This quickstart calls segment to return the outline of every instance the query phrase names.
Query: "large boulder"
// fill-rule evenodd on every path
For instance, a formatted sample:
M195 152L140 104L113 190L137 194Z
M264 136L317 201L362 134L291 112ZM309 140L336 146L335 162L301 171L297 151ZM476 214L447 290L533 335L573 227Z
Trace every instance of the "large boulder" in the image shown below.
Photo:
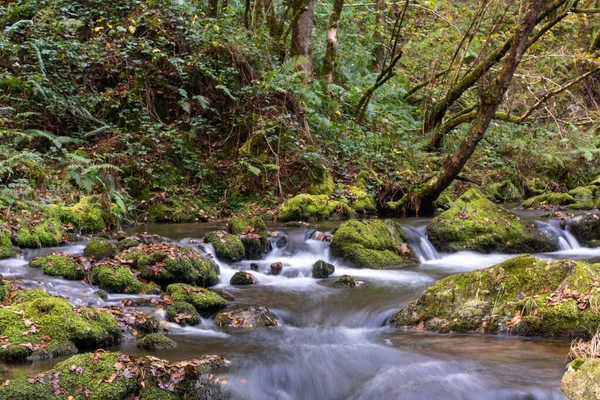
M194 250L184 246L179 246L167 243L143 244L127 249L119 255L118 259L139 271L139 277L149 282L155 282L164 288L173 283L185 283L203 287L213 286L218 283L218 267L213 261Z
M569 228L571 232L579 242L581 244L585 246L596 246L600 245L600 215L593 213L587 213L577 216L565 222L565 223Z
M75 400L96 399L151 399L174 400L180 399L199 400L221 400L225 398L220 383L208 374L211 369L226 366L229 362L220 356L204 356L199 359L193 359L170 363L155 357L145 356L139 358L116 352L97 352L77 355L57 364L53 369L39 374L32 378L25 377L9 380L0 386L0 398L5 399L36 400L58 400L71 399Z
M600 315L593 304L593 293L597 292L597 283L600 276L600 266L567 260L555 261L544 261L528 255L521 255L487 268L461 274L452 275L438 281L422 293L419 298L397 313L391 320L397 327L409 327L444 333L468 333L472 332L491 333L508 333L529 336L560 337L589 336L600 324Z
M27 358L34 359L76 353L79 348L100 347L117 342L121 337L121 331L115 319L110 313L91 307L74 307L65 300L57 297L52 296L41 290L16 291L10 295L11 304L0 309L0 337L2 337L2 348L0 348L0 360L21 360Z
M561 381L561 389L570 400L597 400L600 393L600 359L596 358L589 358L585 359L579 358L569 364L568 368Z
M416 256L409 244L406 234L398 223L387 220L374 220L352 220L342 223L334 233L331 251L333 256L359 268L372 268L376 269L400 266L417 262Z
M438 251L447 252L454 252L464 250L469 250L486 253L496 252L496 251L515 254L553 251L558 249L558 242L543 235L534 223L526 223L517 215L489 201L485 196L475 189L470 189L459 198L452 207L433 219L427 227L428 238Z
M204 240L207 242L212 243L215 251L215 255L220 259L227 262L236 262L242 260L245 255L245 249L243 244L239 237L230 234L224 231L216 231L205 235Z
M84 251L84 255L89 257L102 258L107 258L115 256L118 252L117 246L112 242L105 238L100 237L96 237L86 244Z
M270 327L279 327L281 324L275 315L271 313L268 308L260 306L252 306L248 307L244 307L231 310L224 310L219 312L215 317L215 324L220 327L239 328Z

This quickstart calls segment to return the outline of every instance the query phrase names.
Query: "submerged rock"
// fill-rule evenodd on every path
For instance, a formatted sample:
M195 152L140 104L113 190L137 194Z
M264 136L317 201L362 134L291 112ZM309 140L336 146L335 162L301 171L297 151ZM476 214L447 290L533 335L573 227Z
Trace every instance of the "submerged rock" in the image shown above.
M0 386L0 398L5 399L38 400L63 400L67 398L76 400L93 399L148 399L175 400L179 399L200 400L221 400L225 398L220 384L207 374L210 369L226 366L229 362L220 356L205 356L199 359L191 359L173 363L149 356L139 358L116 352L97 352L77 355L57 364L53 369L39 374L32 378L19 378L11 380Z
M355 280L352 276L348 275L343 275L339 277L333 282L333 286L347 287L351 287L362 286L366 284L364 282Z
M237 271L232 277L230 281L231 286L232 285L252 285L257 284L259 283L258 279L254 277L251 273L243 271Z
M376 269L406 265L417 262L416 256L409 244L407 236L400 225L388 220L353 220L342 223L334 233L331 249L332 255L359 268L372 268Z
M535 224L527 224L517 215L491 202L475 189L470 189L459 198L451 208L434 218L427 227L428 238L438 251L447 252L455 252L463 250L469 250L486 253L497 251L507 253L529 253L553 251L558 249L558 243L543 235L537 228Z
M0 360L19 360L27 358L44 358L76 352L79 347L101 347L118 341L122 335L117 322L110 313L91 307L74 307L63 299L51 296L44 291L31 289L26 291L17 291L11 296L12 304L0 309L0 335L2 343L0 350Z
M208 317L229 305L229 301L218 294L212 291L206 289L183 284L173 284L168 286L166 292L171 298L173 302L184 302L192 305L199 314L204 317Z
M252 306L229 310L224 310L219 312L215 317L215 324L220 327L241 328L266 327L279 327L281 324L275 315L271 313L268 308L260 306Z
M151 333L137 340L136 346L143 349L151 350L155 350L169 348L174 348L178 345L172 340L164 335L157 333Z
M600 272L600 266L567 260L555 261L544 261L528 255L522 255L487 268L449 276L436 282L421 294L418 299L397 313L390 321L398 327L411 327L444 333L452 332L459 333L479 332L486 333L507 333L529 336L560 337L589 336L600 324L600 315L590 305L598 291Z
M109 240L105 238L100 237L96 237L87 243L84 252L84 256L99 258L99 259L104 258L114 257L118 252L117 246Z
M335 272L335 268L333 265L322 260L318 260L312 267L312 277L318 279L323 279L328 277Z
M82 257L64 253L53 253L53 254L45 256L33 258L29 263L30 266L34 268L41 268L46 275L55 276L61 276L65 279L72 280L80 280L84 278L86 266L90 264Z
M561 388L565 395L571 400L597 400L600 392L600 359L596 358L589 358L585 359L579 358L569 364L568 368L561 381Z
M218 231L207 234L204 238L205 241L213 244L217 258L221 259L227 262L236 262L242 260L245 255L245 249L239 237L230 234L224 231Z

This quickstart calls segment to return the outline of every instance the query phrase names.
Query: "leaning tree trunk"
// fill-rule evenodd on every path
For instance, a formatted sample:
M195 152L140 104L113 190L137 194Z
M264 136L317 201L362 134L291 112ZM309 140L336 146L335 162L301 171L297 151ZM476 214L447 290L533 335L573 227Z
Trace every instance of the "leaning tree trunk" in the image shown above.
M299 16L292 21L292 34L291 55L304 57L306 60L300 67L309 74L312 74L312 37L314 22L314 10L315 0L295 0L295 13Z
M523 13L516 32L513 37L509 53L503 61L500 70L487 89L480 94L481 101L473 121L466 136L456 151L444 159L441 171L427 182L421 185L416 191L406 195L401 199L398 205L404 212L419 213L429 213L433 212L433 203L439 196L458 176L465 164L473 154L478 144L482 140L489 125L504 97L515 71L518 66L527 47L529 37L536 24L536 20L541 11L545 0L529 0L523 5L527 8Z
M334 0L331 13L330 12L326 43L326 49L323 63L322 74L323 77L327 83L333 82L333 75L336 63L337 41L337 33L342 10L344 4L344 0Z

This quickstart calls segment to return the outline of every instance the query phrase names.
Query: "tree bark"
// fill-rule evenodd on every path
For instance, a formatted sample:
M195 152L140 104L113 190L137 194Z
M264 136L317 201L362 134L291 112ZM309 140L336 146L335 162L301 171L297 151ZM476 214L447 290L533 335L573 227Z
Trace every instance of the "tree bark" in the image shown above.
M376 46L374 50L374 59L372 65L372 69L376 72L380 72L383 66L384 59L385 55L385 45L384 41L385 33L385 20L387 4L386 4L385 0L376 0L376 15L374 32L373 37Z
M300 67L309 74L312 74L312 36L314 24L314 10L315 0L295 0L294 5L295 10L294 14L299 13L298 17L292 21L292 33L291 56L303 56L307 60Z
M489 86L480 96L480 104L477 109L475 117L466 136L456 151L444 159L441 171L435 176L421 186L414 192L406 195L399 201L398 206L405 212L413 212L417 214L421 211L428 213L433 212L433 203L438 197L457 177L466 163L471 157L480 141L484 138L486 131L498 108L501 103L516 70L528 45L530 35L535 27L545 0L528 0L524 4L525 9L522 13L519 24L510 44L509 53L504 59L500 70Z
M328 84L332 82L336 63L337 43L337 33L342 10L344 4L344 0L334 0L329 19L326 42L326 47L322 71L322 76Z
M218 0L209 0L208 4L209 6L208 12L208 16L211 18L216 18L218 14Z

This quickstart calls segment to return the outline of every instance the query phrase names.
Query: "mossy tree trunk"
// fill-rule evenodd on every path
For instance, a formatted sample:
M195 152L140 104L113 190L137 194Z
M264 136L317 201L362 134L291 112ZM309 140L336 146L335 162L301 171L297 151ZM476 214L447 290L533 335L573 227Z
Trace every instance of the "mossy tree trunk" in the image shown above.
M329 17L329 21L326 42L326 48L322 71L322 77L329 83L333 82L333 76L335 68L337 45L337 33L342 10L344 4L344 0L334 0L331 12Z
M312 74L312 36L314 24L314 12L315 0L294 0L294 14L298 16L292 20L292 33L291 56L297 56L304 57L306 61L301 64L301 69L307 72L309 75Z
M519 24L510 44L508 55L504 58L500 70L490 83L489 87L480 94L480 103L476 111L475 117L466 136L456 151L444 159L442 169L438 174L422 185L414 192L404 196L398 205L404 212L415 213L422 211L427 214L433 211L433 203L444 190L457 178L463 167L472 155L480 141L484 138L485 133L499 106L502 102L509 85L527 47L530 35L536 25L538 17L543 7L544 0L530 0L524 3L522 15Z

